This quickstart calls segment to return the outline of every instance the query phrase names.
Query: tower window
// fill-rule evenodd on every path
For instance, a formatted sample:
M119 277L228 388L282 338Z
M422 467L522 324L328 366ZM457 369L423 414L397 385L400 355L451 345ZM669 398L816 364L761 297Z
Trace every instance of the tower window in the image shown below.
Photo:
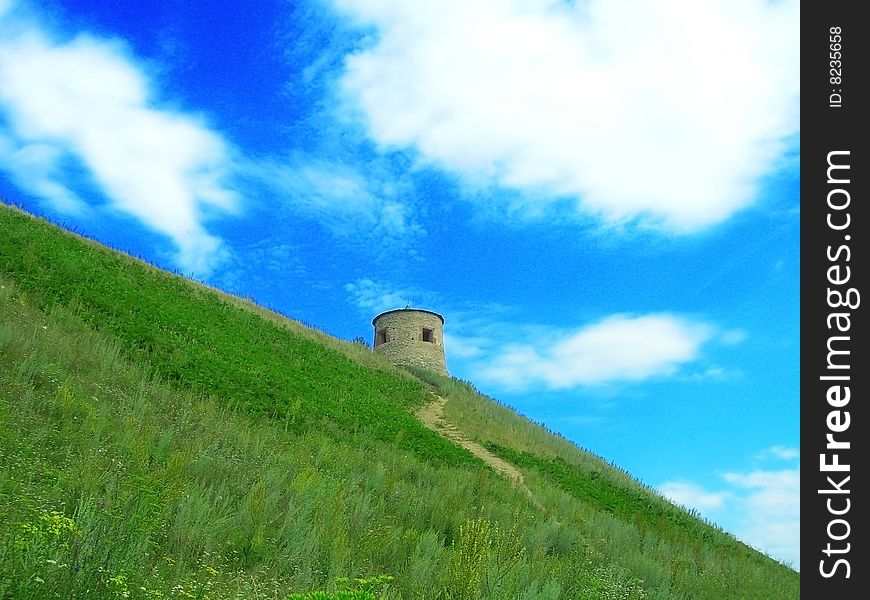
M386 330L382 329L377 331L375 341L375 346L376 346L389 342L389 336Z
M434 333L433 329L427 328L422 328L422 333L421 337L422 341L426 342L430 342L434 343Z

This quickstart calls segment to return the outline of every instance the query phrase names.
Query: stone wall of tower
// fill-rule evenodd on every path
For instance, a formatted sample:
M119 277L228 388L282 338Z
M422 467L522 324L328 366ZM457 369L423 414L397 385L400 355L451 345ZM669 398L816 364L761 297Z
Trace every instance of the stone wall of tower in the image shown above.
M380 314L373 320L374 332L374 350L396 364L424 367L440 374L447 375L446 363L443 340L443 317L430 311L415 309L398 309ZM424 330L428 330L429 341L424 339Z

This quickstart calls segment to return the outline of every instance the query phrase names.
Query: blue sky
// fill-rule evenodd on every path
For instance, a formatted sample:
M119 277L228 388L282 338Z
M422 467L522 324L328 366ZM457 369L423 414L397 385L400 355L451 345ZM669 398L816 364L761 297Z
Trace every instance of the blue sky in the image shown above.
M235 2L46 1L0 0L0 197L121 250L243 296L345 339L372 336L370 319L380 311L410 304L444 313L448 367L451 373L615 464L774 557L799 567L799 10L797 1L726 0L672 1L420 0L335 0Z

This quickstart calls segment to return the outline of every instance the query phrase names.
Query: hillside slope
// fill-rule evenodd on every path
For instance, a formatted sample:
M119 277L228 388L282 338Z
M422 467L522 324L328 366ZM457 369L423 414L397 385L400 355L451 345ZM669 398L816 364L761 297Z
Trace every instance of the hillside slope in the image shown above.
M334 339L247 303L158 270L0 204L0 513L0 598L286 598L290 593L357 588L357 596L390 598L791 599L799 597L799 574L670 504L626 475L453 379L395 368L363 347ZM466 438L522 471L528 493L465 449L420 423L414 414L432 400L433 392L447 399L442 416Z

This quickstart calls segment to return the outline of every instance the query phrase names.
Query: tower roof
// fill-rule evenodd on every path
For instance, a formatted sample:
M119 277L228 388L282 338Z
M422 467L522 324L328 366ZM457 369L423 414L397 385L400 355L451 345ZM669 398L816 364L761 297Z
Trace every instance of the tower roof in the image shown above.
M438 317L443 325L445 321L443 316L433 311L425 309L413 308L399 308L382 312L373 318L372 325L381 317L387 314L399 312L418 312L427 313Z

